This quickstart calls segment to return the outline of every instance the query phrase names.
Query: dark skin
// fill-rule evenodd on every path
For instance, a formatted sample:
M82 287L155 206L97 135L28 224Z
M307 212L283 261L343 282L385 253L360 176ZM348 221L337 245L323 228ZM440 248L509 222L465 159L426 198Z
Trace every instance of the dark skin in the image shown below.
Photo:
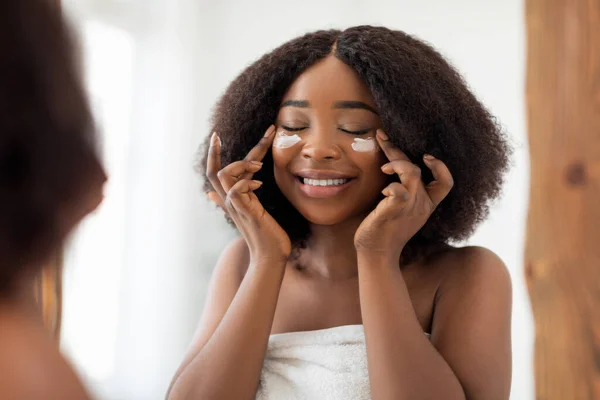
M193 345L174 379L169 399L204 398L254 398L270 333L305 331L352 324L364 324L372 399L508 399L511 370L510 339L511 285L505 265L488 249L448 247L400 268L399 261L403 246L423 225L453 187L452 175L443 162L425 154L424 161L436 180L425 187L418 168L384 134L370 91L350 67L331 56L305 71L287 91L275 125L245 159L220 168L218 138L213 136L209 153L208 177L217 191L208 195L233 218L243 236L225 250L215 269L204 312ZM311 237L299 257L288 260L292 248L288 237L262 206L252 191L261 186L251 176L262 167L259 161L272 148L276 181L282 192L311 224ZM323 179L330 170L352 179L342 192L327 197L311 196L302 191L299 176L308 170L321 172ZM277 132L283 131L300 136L300 142L288 148L272 147ZM355 138L376 138L380 151L358 152L351 148ZM398 176L401 182L391 182L389 176ZM226 384L234 377L236 385ZM431 332L430 340L423 333Z

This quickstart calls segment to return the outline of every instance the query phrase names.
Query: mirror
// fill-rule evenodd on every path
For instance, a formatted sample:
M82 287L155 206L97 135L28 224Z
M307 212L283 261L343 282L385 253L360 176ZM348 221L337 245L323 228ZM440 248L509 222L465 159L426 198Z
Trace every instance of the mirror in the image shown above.
M214 105L237 75L262 55L307 32L367 24L405 31L431 44L461 73L472 92L497 118L514 151L501 198L491 203L489 216L467 240L453 244L481 246L495 252L509 269L513 291L512 324L512 398L533 398L532 350L533 325L522 271L529 167L526 143L524 85L524 7L521 1L482 3L463 1L449 5L445 2L334 1L297 3L225 1L214 3L185 0L124 1L64 0L64 6L80 33L85 67L85 80L102 134L102 155L110 178L102 206L78 228L64 252L64 297L61 347L99 399L158 399L163 397L194 336L205 302L211 274L223 249L238 235L223 217L223 212L204 196L201 178L194 168L200 158L197 150L213 129L210 119ZM327 320L313 321L313 329L357 320L356 312L336 314L331 307ZM308 124L309 113L297 110L277 118ZM301 100L314 86L300 87L288 100ZM285 321L278 334L311 326L297 326ZM331 286L345 293L351 286ZM324 294L323 286L306 288ZM369 118L363 108L359 121ZM298 309L288 307L289 313L301 313ZM224 149L232 143L223 139Z

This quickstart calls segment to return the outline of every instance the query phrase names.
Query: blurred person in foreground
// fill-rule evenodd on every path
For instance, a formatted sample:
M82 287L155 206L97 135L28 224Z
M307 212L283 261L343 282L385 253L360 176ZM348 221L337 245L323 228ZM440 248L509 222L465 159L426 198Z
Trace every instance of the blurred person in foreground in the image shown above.
M73 46L73 39L55 2L44 0L1 0L0 5L0 400L53 399L85 399L89 396L73 370L61 355L58 346L44 326L39 309L33 298L33 279L60 249L67 236L80 221L100 204L106 176L96 151L94 126L86 96L84 92Z

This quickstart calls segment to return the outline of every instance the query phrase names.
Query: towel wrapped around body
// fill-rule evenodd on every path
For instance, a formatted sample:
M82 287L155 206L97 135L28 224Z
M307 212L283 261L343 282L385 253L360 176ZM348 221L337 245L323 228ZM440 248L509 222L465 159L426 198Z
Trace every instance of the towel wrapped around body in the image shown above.
M362 325L346 325L322 330L276 334L270 336L256 399L261 400L367 400L371 399L364 330Z

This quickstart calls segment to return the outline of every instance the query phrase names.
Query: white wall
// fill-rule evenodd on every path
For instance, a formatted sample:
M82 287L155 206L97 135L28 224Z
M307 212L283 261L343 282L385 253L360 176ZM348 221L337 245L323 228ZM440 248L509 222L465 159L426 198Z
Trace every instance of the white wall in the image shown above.
M160 399L189 342L202 307L207 281L218 253L234 234L204 199L192 168L196 147L208 132L209 109L231 79L244 67L270 49L299 34L320 28L341 28L359 24L382 25L412 33L432 43L457 66L480 99L498 116L518 147L503 199L493 207L491 216L470 241L494 249L510 267L514 288L513 347L514 351L513 400L533 399L531 358L533 329L522 271L522 256L528 180L524 110L524 28L523 3L519 0L419 0L352 0L307 0L300 2L228 0L217 1L181 0L67 0L67 7L79 22L96 19L113 24L131 36L133 43L130 91L131 108L126 162L112 166L112 173L122 177L124 220L111 225L123 235L123 247L113 246L111 271L119 271L115 279L103 279L108 288L99 290L91 268L98 256L75 245L67 282L64 348L88 379L90 385L102 399ZM110 232L111 226L99 227L101 218L111 212L103 209L82 229L81 236ZM105 348L102 373L92 371L101 357L85 350L92 346ZM111 315L102 315L104 302L117 305ZM102 241L97 241L97 254L107 250ZM119 63L121 59L109 57L107 65Z

